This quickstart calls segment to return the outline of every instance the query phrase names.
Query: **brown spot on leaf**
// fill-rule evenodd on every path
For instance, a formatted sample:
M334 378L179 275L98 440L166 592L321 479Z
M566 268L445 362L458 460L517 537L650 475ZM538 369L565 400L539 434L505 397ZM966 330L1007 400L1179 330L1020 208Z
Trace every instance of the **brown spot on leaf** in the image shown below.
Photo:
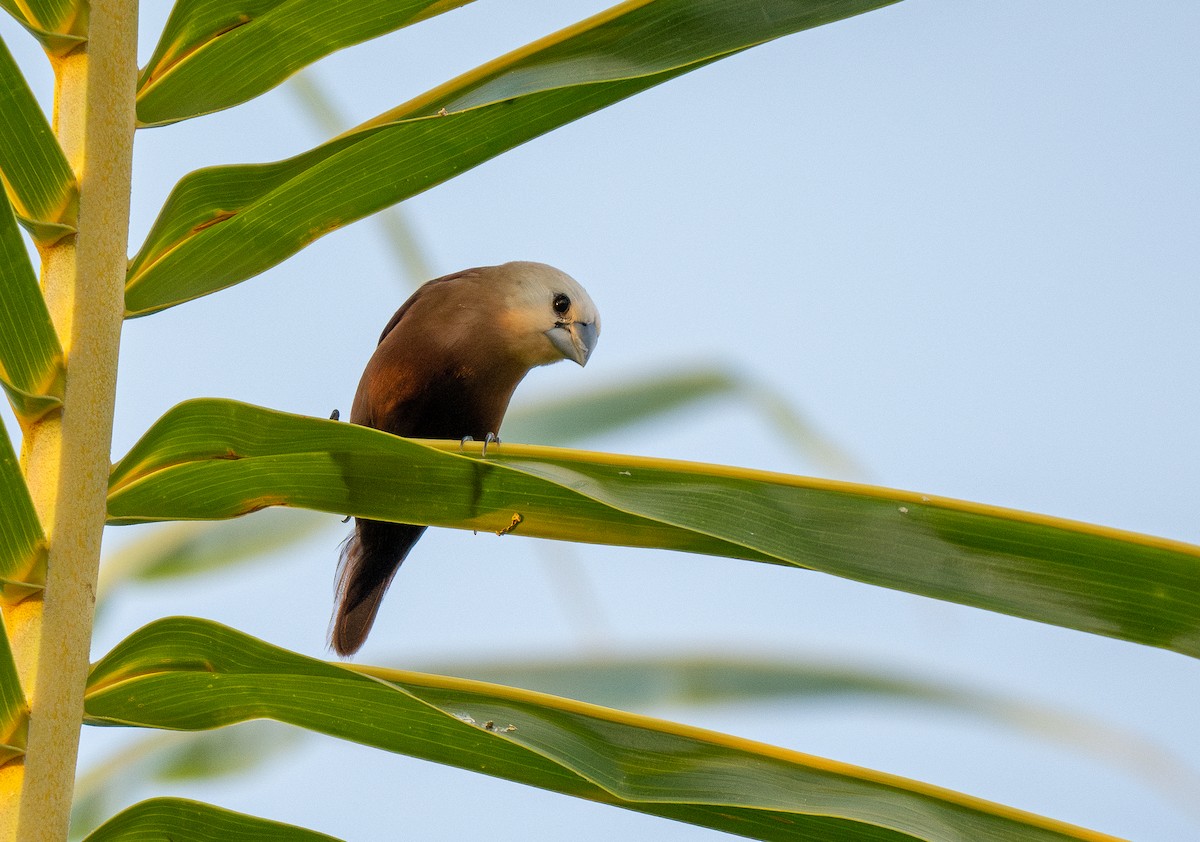
M267 508L278 506L287 506L288 502L285 498L277 495L264 495L259 497L251 499L245 501L245 513L252 513Z
M237 215L238 211L219 211L214 217L192 228L192 233L197 233L205 229L225 221Z
M306 232L302 241L303 246L309 244L329 233L345 225L345 220L338 218L331 218L313 226Z

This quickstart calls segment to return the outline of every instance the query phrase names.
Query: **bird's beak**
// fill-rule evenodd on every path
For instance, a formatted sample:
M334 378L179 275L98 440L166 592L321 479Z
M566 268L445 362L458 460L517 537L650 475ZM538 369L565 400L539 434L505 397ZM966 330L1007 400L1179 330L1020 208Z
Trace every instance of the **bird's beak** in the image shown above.
M585 366L598 339L598 331L595 323L573 322L559 325L549 330L545 334L558 351L567 359L573 360L581 366Z

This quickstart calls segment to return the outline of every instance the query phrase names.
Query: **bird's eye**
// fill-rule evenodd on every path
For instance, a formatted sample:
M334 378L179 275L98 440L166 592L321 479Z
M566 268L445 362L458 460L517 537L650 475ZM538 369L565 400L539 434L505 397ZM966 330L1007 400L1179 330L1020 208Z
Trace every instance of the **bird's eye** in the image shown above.
M565 294L559 293L554 296L552 304L555 313L560 316L566 315L571 305L570 298Z

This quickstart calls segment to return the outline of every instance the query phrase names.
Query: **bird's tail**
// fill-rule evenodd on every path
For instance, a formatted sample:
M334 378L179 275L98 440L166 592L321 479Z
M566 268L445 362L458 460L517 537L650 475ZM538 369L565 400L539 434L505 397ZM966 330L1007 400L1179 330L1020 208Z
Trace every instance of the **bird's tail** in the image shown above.
M330 642L340 656L349 656L359 649L369 633L384 595L401 564L427 527L362 519L356 519L355 529L343 546L338 570L335 613L331 623Z

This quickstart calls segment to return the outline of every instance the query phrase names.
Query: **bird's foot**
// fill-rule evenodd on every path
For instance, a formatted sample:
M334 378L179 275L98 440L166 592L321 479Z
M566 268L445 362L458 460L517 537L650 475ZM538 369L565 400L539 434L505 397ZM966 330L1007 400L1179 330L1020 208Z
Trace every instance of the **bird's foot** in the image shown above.
M492 432L488 432L484 438L482 444L481 456L486 457L489 445L499 446L500 440L496 434ZM460 442L460 452L464 450L466 443L475 441L473 437L469 436L464 436Z
M330 420L335 421L340 420L340 414L339 410L335 408L331 413Z

